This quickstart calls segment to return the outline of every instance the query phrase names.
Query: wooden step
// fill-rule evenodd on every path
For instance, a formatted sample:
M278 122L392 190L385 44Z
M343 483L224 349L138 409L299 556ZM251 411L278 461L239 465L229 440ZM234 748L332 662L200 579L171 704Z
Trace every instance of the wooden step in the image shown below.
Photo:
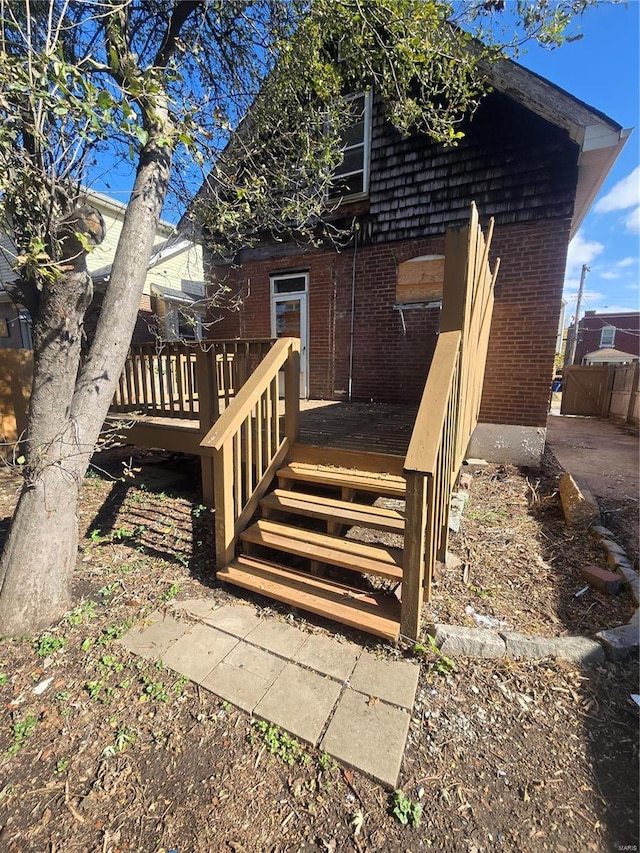
M264 519L260 519L240 534L240 540L307 558L314 561L338 566L362 573L375 575L399 582L402 578L401 550L380 545L371 545L348 539L298 528Z
M406 482L404 477L383 473L378 473L351 469L297 462L291 462L278 470L277 474L281 487L285 487L288 483L296 481L321 485L328 485L340 488L371 492L381 495L404 499L406 488Z
M331 523L343 524L349 526L357 526L399 534L404 533L404 517L398 510L349 502L327 497L276 489L261 500L261 506L268 511L277 511L321 519Z
M218 579L318 615L394 642L398 640L400 628L400 604L394 597L380 593L370 593L323 578L316 577L267 561L241 555L216 574Z

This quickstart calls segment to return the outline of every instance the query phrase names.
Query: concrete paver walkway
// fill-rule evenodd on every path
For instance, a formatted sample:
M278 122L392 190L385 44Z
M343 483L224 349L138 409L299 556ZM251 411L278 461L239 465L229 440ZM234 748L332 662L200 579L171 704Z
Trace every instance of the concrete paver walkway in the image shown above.
M252 607L238 603L217 608L214 601L196 599L174 603L173 614L157 611L122 637L121 642L132 653L161 662L245 711L273 723L344 762L391 786L396 787L418 681L419 666L411 661L380 660L354 643L342 642L328 636L310 634L285 623L260 617Z

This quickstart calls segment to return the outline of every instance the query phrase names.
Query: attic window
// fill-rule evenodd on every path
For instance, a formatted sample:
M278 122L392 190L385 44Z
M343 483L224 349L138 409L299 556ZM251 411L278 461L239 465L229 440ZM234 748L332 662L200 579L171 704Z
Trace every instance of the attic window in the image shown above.
M600 344L601 348L614 346L616 327L611 325L608 325L603 327L601 331Z
M369 189L369 173L371 122L371 90L347 98L352 119L342 133L344 160L335 170L335 178L329 193L329 200L349 199L366 195Z
M396 284L396 304L401 307L416 304L440 303L442 298L444 274L444 255L426 255L411 259L398 265Z

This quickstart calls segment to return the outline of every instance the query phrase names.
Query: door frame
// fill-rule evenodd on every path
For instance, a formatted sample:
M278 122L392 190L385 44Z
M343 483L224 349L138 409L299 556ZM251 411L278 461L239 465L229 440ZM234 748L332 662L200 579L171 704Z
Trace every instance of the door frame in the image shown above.
M270 299L271 333L272 337L277 337L276 330L276 305L285 302L298 301L300 306L300 395L301 399L308 399L308 295L309 275L308 271L300 272L276 274L270 275ZM304 289L300 290L277 292L277 282L296 278L304 280Z

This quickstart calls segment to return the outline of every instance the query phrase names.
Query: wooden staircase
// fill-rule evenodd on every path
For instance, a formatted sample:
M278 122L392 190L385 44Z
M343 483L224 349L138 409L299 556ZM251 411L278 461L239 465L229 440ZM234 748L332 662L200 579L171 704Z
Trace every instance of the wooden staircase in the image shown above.
M447 231L440 331L405 457L299 445L299 339L278 338L200 442L203 472L213 487L217 578L392 641L402 636L419 639L423 600L429 600L435 565L446 558L450 496L471 436L478 421L498 262L492 271L488 260L494 222L490 223L486 240L472 203L468 228Z
M389 538L387 534L403 536L405 484L401 458L379 454L361 453L300 445L294 445L284 465L277 470L277 487L261 499L259 517L239 535L242 552L217 574L218 579L395 642L400 634L400 604L394 592L402 580L402 549L376 540ZM391 499L391 506L385 506L384 498Z

